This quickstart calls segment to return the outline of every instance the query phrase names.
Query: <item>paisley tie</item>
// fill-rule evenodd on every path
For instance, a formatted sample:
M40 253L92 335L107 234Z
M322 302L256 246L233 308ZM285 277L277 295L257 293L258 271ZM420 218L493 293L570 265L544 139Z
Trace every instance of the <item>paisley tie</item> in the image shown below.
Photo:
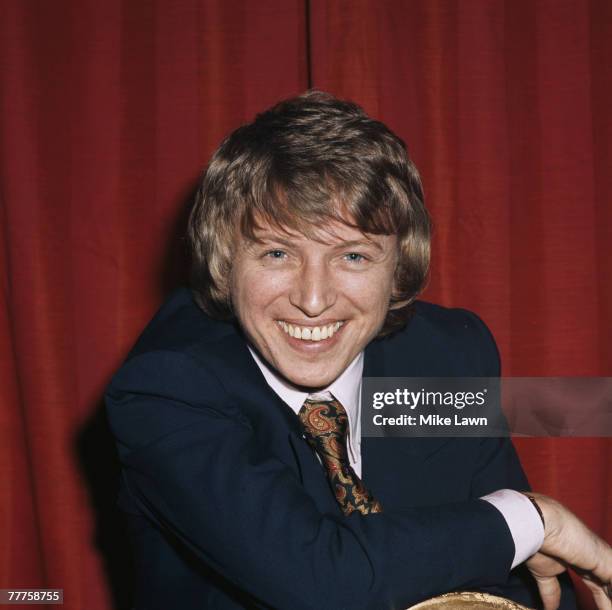
M305 401L298 414L306 440L319 456L326 469L329 482L337 500L346 516L356 511L366 514L382 512L382 506L364 486L350 464L347 450L348 418L343 405L328 392L323 395L319 394L311 394Z

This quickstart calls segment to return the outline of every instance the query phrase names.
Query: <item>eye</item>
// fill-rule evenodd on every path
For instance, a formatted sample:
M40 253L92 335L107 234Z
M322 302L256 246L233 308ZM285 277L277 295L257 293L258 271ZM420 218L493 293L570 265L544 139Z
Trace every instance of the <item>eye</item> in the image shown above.
M345 259L349 261L350 262L360 263L368 259L363 255L359 253L355 252L350 252L345 255Z
M275 259L281 259L287 254L282 250L278 249L274 249L269 251L264 254L265 257Z

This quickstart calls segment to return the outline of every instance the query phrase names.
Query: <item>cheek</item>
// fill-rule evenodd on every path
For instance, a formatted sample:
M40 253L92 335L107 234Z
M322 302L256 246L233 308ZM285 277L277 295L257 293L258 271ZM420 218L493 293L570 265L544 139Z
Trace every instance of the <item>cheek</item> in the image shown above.
M355 277L343 282L343 289L346 295L363 311L374 315L379 316L387 311L392 288L392 278L387 277L387 274L379 274L359 277Z
M234 311L240 320L244 321L245 317L252 311L252 303L253 291L248 283L249 275L248 271L238 265L232 273L231 284L231 294Z
M232 293L236 301L235 305L242 314L247 317L254 317L264 308L275 300L280 295L285 284L277 278L263 272L250 269L252 270L244 270L233 277L232 284Z

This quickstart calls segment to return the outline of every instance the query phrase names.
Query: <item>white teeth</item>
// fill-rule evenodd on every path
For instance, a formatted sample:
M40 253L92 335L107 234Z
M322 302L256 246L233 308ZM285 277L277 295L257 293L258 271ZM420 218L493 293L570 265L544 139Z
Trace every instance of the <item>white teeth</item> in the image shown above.
M339 321L335 323L319 327L302 327L295 325L289 324L283 321L279 320L278 323L285 332L291 336L298 339L317 342L332 337L335 333L344 323Z

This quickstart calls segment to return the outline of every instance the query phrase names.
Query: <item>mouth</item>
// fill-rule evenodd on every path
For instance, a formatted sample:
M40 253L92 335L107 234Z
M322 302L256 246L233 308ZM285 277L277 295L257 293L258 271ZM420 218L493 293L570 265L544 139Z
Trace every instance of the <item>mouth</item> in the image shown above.
M292 343L296 342L303 345L324 343L329 344L342 330L346 323L346 320L339 320L322 325L312 326L299 325L282 320L277 320L278 326L289 339L293 339Z

